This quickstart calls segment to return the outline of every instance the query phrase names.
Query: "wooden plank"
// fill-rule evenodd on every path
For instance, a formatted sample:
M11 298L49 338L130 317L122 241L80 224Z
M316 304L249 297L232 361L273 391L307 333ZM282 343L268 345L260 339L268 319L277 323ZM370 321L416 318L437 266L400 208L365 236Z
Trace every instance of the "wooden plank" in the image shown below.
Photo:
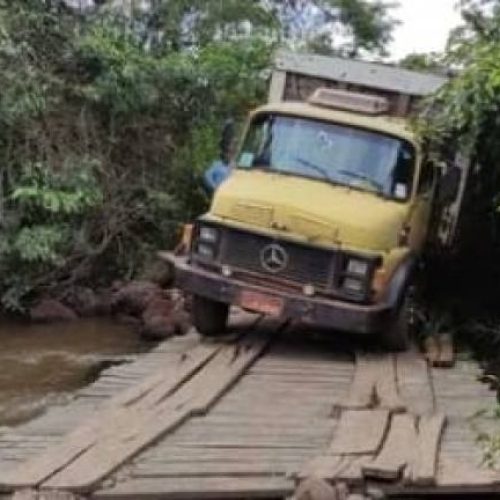
M144 382L120 395L112 399L110 405L115 407L128 406L137 402L143 407L150 407L155 405L172 394L196 372L212 359L220 349L221 345L211 344L199 344L189 351L180 354L180 358L177 364L173 363L169 366L145 380Z
M396 384L396 380L395 361L393 355L389 354L383 355L365 355L356 355L356 366L353 380L350 387L348 397L340 404L341 408L350 409L361 409L372 408L376 406L389 409L394 412L399 412L404 411L405 407L399 396Z
M30 487L38 485L53 474L59 471L90 448L98 441L104 439L109 433L114 434L117 427L127 427L129 422L129 416L123 413L123 406L135 401L146 393L157 382L156 389L163 394L168 394L196 372L202 366L220 349L217 345L210 346L198 345L189 353L179 355L179 360L177 364L172 364L167 371L162 370L162 374L167 378L161 384L157 375L150 378L138 388L134 387L113 399L107 404L103 413L98 412L91 420L68 435L61 444L49 449L46 453L35 457L18 468L0 476L0 488L9 490Z
M311 457L314 452L306 449L288 448L279 449L257 448L207 448L201 453L199 448L195 447L188 448L169 445L164 441L157 446L143 454L137 460L137 464L160 462L162 463L202 462L215 462L240 460L248 462L256 461L289 460L304 460Z
M345 458L342 456L324 455L320 455L308 461L304 464L301 467L294 475L298 480L306 479L310 477L327 480L332 480L336 477L337 471L341 468L344 463Z
M376 453L379 449L385 436L389 423L390 412L385 409L378 409L374 410L346 411L342 412L339 423L329 450L329 454L336 455L346 455L371 454Z
M245 427L244 422L240 425L228 425L227 427L206 425L202 422L195 422L197 426L193 427L186 425L173 442L178 442L193 441L196 443L199 438L201 440L209 438L214 439L223 438L228 436L236 438L246 438L250 440L255 438L264 437L275 437L281 439L286 443L287 439L293 441L298 441L304 439L312 439L316 437L331 436L331 427L323 426L317 428L313 428L306 424L299 428L287 429L284 425L280 428L279 425Z
M68 492L51 491L43 492L39 492L35 490L29 489L25 489L16 491L14 495L12 496L12 500L82 500L81 497L72 494Z
M290 448L305 449L311 449L320 448L324 444L326 440L324 436L314 438L303 438L292 441L291 439L285 442L278 436L273 437L269 436L265 436L249 438L228 435L223 437L211 439L208 437L204 440L189 440L182 442L176 441L175 445L189 447L198 446L202 454L204 448L231 448L235 449L260 447L270 449Z
M364 409L372 407L375 402L375 381L378 375L378 369L376 363L371 359L364 356L356 356L356 362L354 376L349 389L349 393L346 399L340 403L341 408L350 409Z
M325 455L317 457L301 468L299 472L296 476L299 479L305 479L308 477L314 477L325 480L332 481L345 481L351 484L360 484L363 480L363 468L373 460L373 455L368 454L366 455L349 455L339 456Z
M116 432L110 432L63 470L44 483L44 487L74 491L89 491L104 478L146 447L162 436L176 428L191 416L204 414L245 371L261 354L270 341L269 337L249 336L234 345L229 345L220 350L210 362L173 396L153 409L139 411L134 415L126 414L127 426L123 428L117 428Z
M439 461L439 467L436 484L439 488L448 487L469 488L478 486L487 487L500 484L500 472L477 467L470 463L448 457L441 457Z
M413 455L417 441L416 426L415 417L407 414L393 416L391 422L390 429L381 451L373 462L363 467L363 473L365 477L394 481L399 479L404 469L411 464Z
M209 477L228 476L239 477L264 476L287 475L291 470L296 469L300 463L300 456L294 461L282 461L278 460L268 461L241 461L236 458L232 461L218 462L201 462L193 461L188 463L152 464L146 464L134 467L129 474L133 477L191 477L195 475L198 477Z
M335 479L338 481L344 481L351 485L360 485L364 484L363 468L374 459L372 454L366 454L368 455L350 456L345 457L345 464L337 473Z
M410 412L418 416L432 414L435 410L435 400L432 382L428 362L419 354L414 352L396 354L396 376L398 383L399 394Z
M396 382L396 372L395 357L391 353L380 357L377 361L377 376L375 384L376 399L379 407L389 409L392 413L403 412L406 408L404 403L400 398Z
M440 444L441 438L446 420L444 415L440 414L436 414L431 416L425 416L420 419L418 433L418 441L412 471L412 482L421 486L431 485L435 484L436 478Z
M98 500L117 500L129 499L134 500L138 498L146 500L152 498L164 498L182 500L191 500L195 498L199 500L209 499L260 498L284 498L290 496L294 491L294 482L282 477L271 477L237 478L224 476L215 478L175 478L138 479L122 482L110 489L95 492L92 498Z

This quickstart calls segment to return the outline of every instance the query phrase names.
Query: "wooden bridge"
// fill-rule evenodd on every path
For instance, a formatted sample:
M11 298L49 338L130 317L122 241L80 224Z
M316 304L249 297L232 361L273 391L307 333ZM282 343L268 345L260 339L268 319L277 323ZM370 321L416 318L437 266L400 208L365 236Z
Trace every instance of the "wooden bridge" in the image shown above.
M500 430L498 423L488 415L497 407L496 394L478 380L480 369L473 361L458 361L454 369L432 369L417 352L394 355L365 351L307 330L236 311L232 315L232 334L219 340L202 340L194 333L166 341L150 353L138 356L133 362L108 369L96 383L78 392L69 405L54 408L35 420L0 435L0 488L6 498L72 498L80 496L99 499L174 498L287 498L293 496L298 486L308 484L308 478L321 478L337 488L330 498L368 498L372 495L471 494L500 492L500 473L483 466L484 452L477 437ZM310 491L304 498L319 499Z

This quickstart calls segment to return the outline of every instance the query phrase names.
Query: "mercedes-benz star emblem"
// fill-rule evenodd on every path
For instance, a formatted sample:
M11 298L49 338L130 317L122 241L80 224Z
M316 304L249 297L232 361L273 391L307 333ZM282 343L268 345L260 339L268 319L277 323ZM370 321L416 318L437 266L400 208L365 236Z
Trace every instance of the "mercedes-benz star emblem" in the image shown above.
M286 268L288 264L289 258L287 253L283 247L277 244L270 244L263 248L260 254L260 259L262 267L267 271L274 274L278 273L282 271Z

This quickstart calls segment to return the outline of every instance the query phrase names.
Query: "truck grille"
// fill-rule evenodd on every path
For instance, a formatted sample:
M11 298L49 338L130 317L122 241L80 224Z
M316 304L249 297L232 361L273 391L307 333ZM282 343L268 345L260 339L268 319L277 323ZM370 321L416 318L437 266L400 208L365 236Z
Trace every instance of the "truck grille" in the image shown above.
M221 262L236 268L261 274L273 276L303 284L310 284L323 289L329 288L334 261L334 256L333 252L291 242L279 241L263 236L235 230L230 230L225 232L223 248L221 258ZM287 264L280 272L271 272L262 264L261 255L266 248L277 243L287 254Z

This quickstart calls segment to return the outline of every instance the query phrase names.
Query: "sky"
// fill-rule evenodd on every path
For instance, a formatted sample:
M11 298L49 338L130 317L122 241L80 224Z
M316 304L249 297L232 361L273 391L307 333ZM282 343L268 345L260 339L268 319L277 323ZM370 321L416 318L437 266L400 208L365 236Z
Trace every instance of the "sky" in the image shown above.
M421 52L442 51L445 47L449 31L460 24L461 17L455 7L457 0L399 0L400 7L393 10L393 16L403 23L394 30L394 41L389 47L391 59L398 60L412 52Z

